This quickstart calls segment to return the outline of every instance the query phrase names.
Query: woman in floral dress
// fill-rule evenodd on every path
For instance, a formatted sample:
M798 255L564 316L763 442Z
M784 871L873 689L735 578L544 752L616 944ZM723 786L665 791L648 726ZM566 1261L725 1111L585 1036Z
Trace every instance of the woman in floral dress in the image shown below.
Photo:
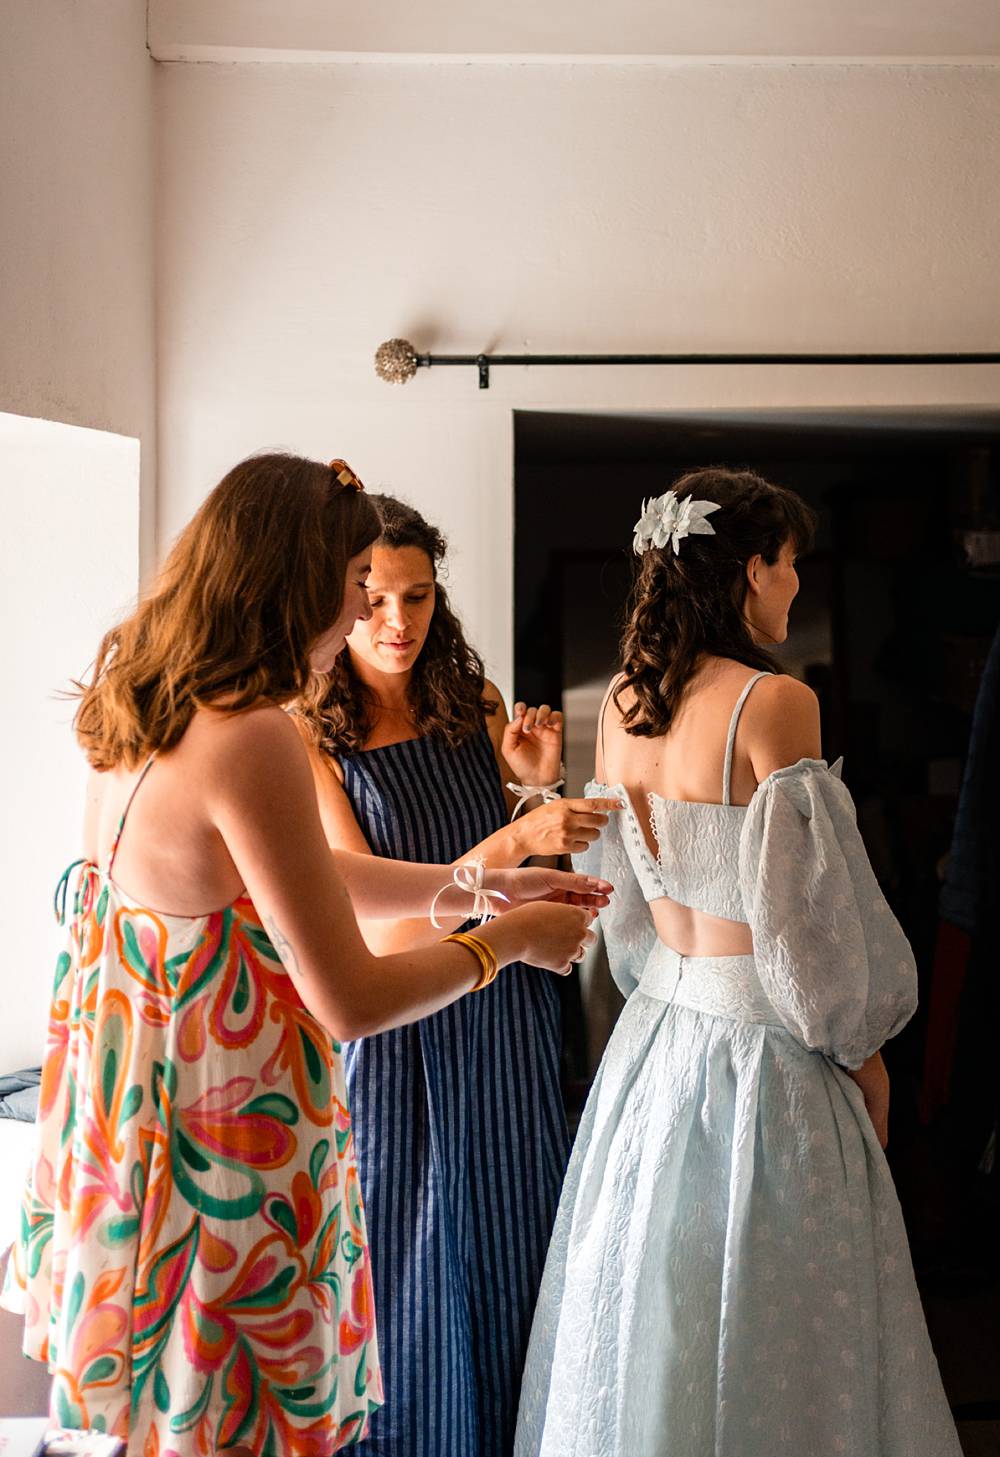
M509 897L515 909L478 931L478 945L454 944L376 959L361 940L355 916L425 914L450 871L330 853L324 839L305 751L282 705L302 692L311 670L328 671L357 617L367 613L365 582L378 520L349 468L266 454L238 465L215 489L178 540L152 593L103 640L76 718L76 732L92 767L68 945L57 966L41 1095L38 1144L4 1301L25 1314L25 1350L53 1373L52 1414L57 1422L127 1436L130 1457L197 1457L236 1447L266 1457L332 1453L361 1439L382 1394L365 1230L338 1042L425 1015L484 983L497 964L523 959L563 971L588 938L589 904L604 900L581 879L541 870L490 873L484 885ZM459 911L468 898L454 886L443 897L446 910Z

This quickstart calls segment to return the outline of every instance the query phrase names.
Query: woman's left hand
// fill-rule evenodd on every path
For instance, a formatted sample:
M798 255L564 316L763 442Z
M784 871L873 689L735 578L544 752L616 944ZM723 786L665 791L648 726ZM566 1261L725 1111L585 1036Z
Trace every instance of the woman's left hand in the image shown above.
M544 704L537 709L519 701L514 707L513 717L504 730L501 749L504 761L523 784L544 785L556 782L560 777L563 734L563 715Z
M486 872L484 886L485 890L499 892L506 897L508 903L499 905L495 909L504 911L537 901L550 901L586 907L596 911L608 905L614 887L608 882L594 877L542 867L530 867L521 869L499 869Z

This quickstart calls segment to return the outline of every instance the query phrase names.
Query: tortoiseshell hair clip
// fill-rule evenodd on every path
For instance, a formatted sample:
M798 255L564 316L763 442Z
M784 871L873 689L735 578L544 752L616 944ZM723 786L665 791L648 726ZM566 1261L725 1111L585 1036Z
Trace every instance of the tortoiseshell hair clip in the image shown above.
M337 458L329 461L329 467L335 475L338 482L346 488L350 488L359 492L364 490L364 485L360 479L344 460Z

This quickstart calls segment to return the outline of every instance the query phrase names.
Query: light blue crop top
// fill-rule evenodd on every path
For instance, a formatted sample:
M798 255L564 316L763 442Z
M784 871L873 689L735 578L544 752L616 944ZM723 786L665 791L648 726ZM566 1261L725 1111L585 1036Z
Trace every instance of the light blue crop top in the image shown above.
M854 806L837 765L805 758L766 777L747 806L680 803L654 796L653 808L660 838L660 855L652 855L623 786L590 785L596 795L617 794L628 807L610 818L599 838L573 859L575 870L611 881L616 891L600 917L612 975L625 997L640 987L644 969L660 946L648 902L667 893L684 904L747 923L752 935L755 971L765 995L783 1025L807 1048L820 1051L847 1067L855 1069L903 1025L916 1007L916 969L912 952L879 887L857 827Z
M761 671L747 681L735 705L729 727L723 767L721 803L672 800L652 793L648 796L651 824L659 849L656 857L650 851L630 796L622 784L610 786L593 781L586 786L585 794L620 798L625 807L621 817L621 829L639 885L647 902L666 896L679 904L725 919L744 923L746 919L739 869L739 846L748 806L731 805L731 773L735 738L742 709L753 686L767 674Z

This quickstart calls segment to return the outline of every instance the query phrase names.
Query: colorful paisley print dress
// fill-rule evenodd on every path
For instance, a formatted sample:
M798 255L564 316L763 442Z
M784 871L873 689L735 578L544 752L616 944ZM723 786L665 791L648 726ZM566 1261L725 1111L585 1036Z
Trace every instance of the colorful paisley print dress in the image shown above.
M24 1353L47 1364L53 1376L51 1411L57 1423L129 1436L128 1457L206 1457L231 1445L245 1445L261 1457L322 1457L361 1440L381 1396L367 1241L339 1047L304 1008L248 898L210 915L192 918L155 913L136 904L91 862L81 862L68 945L57 964L40 1098L38 1146L24 1201L21 1234L10 1261L4 1304L25 1314Z

